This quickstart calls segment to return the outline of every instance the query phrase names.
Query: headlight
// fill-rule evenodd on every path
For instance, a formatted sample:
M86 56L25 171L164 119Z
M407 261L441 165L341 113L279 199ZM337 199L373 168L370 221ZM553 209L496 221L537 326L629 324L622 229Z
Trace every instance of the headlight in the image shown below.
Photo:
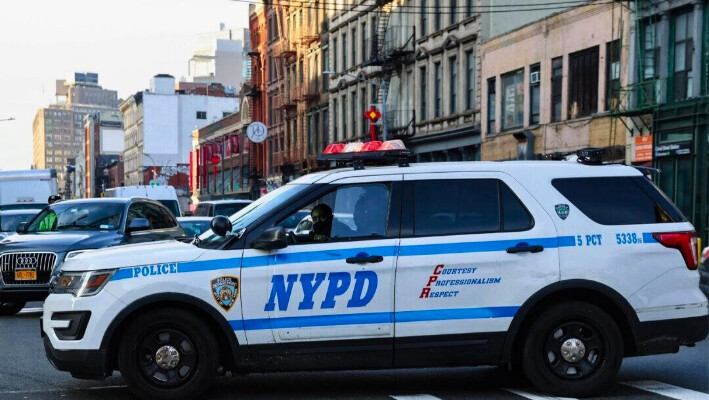
M93 251L96 249L85 249L83 250L79 250L71 251L67 253L64 259L65 261L74 257L82 253Z
M51 292L58 294L70 293L77 297L91 296L100 292L115 272L115 270L102 270L98 271L76 272L66 272L62 271L56 279Z

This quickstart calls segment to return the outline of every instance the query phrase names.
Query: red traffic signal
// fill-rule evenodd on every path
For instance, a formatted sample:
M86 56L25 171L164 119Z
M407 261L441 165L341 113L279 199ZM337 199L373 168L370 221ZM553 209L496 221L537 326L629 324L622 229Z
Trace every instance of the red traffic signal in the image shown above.
M212 155L210 159L210 163L214 165L218 165L220 163L221 159L218 155Z

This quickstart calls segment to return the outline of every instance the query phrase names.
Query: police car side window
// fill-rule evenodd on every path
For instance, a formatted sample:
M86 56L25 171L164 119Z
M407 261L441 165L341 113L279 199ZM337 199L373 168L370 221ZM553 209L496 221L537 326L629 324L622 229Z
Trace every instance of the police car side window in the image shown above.
M532 217L522 203L504 183L496 179L470 179L466 180L446 180L414 181L414 236L426 236L485 233L505 231L517 231L530 229L533 225Z
M594 222L605 225L619 225L648 224L685 221L685 218L677 208L669 202L647 178L640 176L635 177L603 177L581 178L559 178L552 180L552 185L574 205Z
M342 186L328 193L295 213L285 217L277 223L296 235L294 244L352 240L357 239L387 237L387 223L391 191L389 184L375 184L357 184Z
M154 230L155 229L164 229L171 228L177 226L172 222L172 218L164 213L162 208L154 204L148 203L144 203L143 205L145 212L146 217L150 222Z

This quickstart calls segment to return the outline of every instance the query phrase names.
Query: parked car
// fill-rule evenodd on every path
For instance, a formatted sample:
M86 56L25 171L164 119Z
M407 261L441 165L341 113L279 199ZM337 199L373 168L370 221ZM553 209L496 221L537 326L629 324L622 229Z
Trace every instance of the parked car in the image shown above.
M41 209L20 209L16 210L0 210L0 240L8 236L15 234L18 226L22 223L26 223L41 211Z
M215 201L203 201L198 204L195 210L194 216L206 216L211 217L219 215L227 216L227 217L232 215L252 202L251 200L217 200Z
M48 296L50 278L57 274L64 261L84 252L104 247L127 244L187 238L185 232L168 209L159 202L147 199L104 198L63 201L55 203L45 208L28 223L21 223L16 234L0 241L0 315L11 315L21 310L26 302L43 300Z
M700 288L705 296L709 298L709 247L706 247L702 253L701 260L701 264L699 268L700 276Z
M199 235L211 228L210 227L210 223L213 217L178 217L177 219L179 223L188 235L189 236Z

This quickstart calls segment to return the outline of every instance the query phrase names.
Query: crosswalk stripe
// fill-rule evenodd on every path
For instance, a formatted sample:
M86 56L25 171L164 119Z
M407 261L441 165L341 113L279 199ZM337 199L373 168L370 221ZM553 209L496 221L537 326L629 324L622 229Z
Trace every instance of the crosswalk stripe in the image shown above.
M522 397L532 400L577 400L577 399L565 397L559 397L549 396L541 394L519 390L520 389L502 388L504 390Z
M393 399L398 400L441 400L440 398L427 394L416 394L414 395L390 395Z
M709 400L709 394L704 393L683 388L657 381L634 381L632 382L622 382L622 384L653 393L672 398L682 400Z
M42 307L27 307L25 308L24 308L20 311L17 313L20 314L36 313L44 311Z

